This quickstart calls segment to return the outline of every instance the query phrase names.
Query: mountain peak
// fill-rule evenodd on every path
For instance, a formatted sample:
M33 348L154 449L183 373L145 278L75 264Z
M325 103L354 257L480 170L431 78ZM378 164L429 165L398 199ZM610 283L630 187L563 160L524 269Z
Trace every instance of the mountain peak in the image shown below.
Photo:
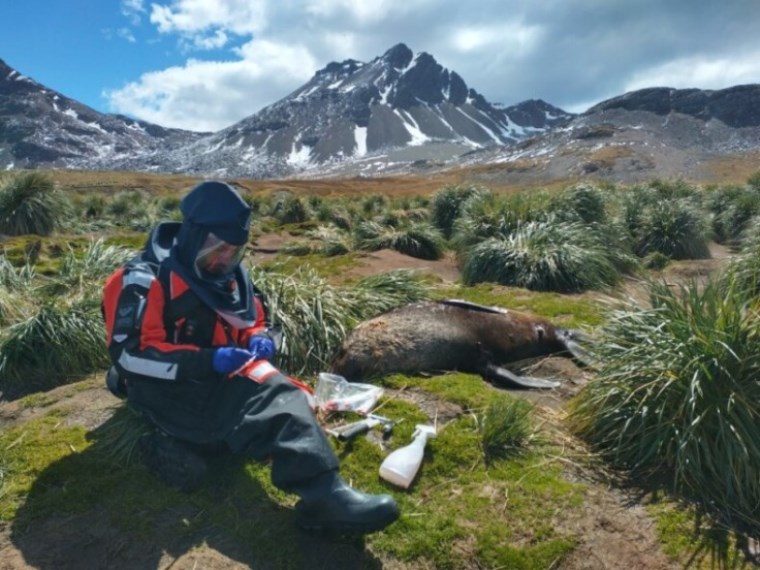
M381 58L393 68L400 70L406 68L413 59L414 55L411 49L403 43L398 43L387 51Z
M315 77L328 76L337 77L350 75L364 64L353 59L347 59L341 62L333 61L321 69L316 72Z

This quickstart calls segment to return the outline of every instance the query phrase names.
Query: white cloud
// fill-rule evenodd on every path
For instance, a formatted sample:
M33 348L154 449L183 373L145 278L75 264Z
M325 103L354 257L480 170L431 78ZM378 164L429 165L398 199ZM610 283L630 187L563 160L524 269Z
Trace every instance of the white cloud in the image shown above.
M120 37L131 43L135 43L136 39L132 32L129 28L122 27L116 30L116 34Z
M145 12L144 4L144 0L122 0L121 5L121 13L129 19L130 23L134 26L140 25L141 21L141 14Z
M341 18L351 20L361 24L377 23L392 17L403 15L432 4L432 0L310 0L304 0L304 8L307 13L318 18Z
M499 53L505 52L514 55L526 53L534 49L542 37L542 29L538 26L524 25L518 22L502 22L488 25L472 26L464 26L454 31L452 41L455 48L462 52L473 52L489 50L493 50Z
M760 80L760 51L727 57L712 58L708 56L698 56L681 58L663 63L635 73L625 84L625 91L630 91L648 87L659 86L679 88L685 88L720 89L739 84L756 83Z
M229 39L227 34L222 29L218 29L208 35L198 34L182 40L181 43L185 51L191 51L196 50L203 51L219 49L225 46Z
M150 22L155 24L161 33L172 33L191 34L211 29L221 28L238 35L247 35L257 33L267 27L267 18L268 6L272 2L265 0L175 0L171 5L151 4Z
M120 89L107 91L103 94L114 110L165 126L200 131L215 131L230 125L279 99L295 79L297 85L307 81L316 63L304 47L253 40L238 50L245 57L237 61L202 61L192 58L183 65L144 74L137 80Z
M535 97L569 110L581 110L601 100L635 88L659 85L717 88L760 80L756 39L760 16L754 0L734 0L729 3L695 2L691 0L637 0L633 2L603 2L599 0L550 0L528 3L518 0L225 0L151 0L122 0L121 7L144 17L163 40L173 40L181 55L195 58L173 68L146 73L123 88L109 91L111 110L128 113L163 125L197 129L221 129L288 95L328 63L350 58L368 62L401 41L415 52L427 51L442 65L458 73L468 84L493 102L512 104ZM215 61L200 61L199 53L212 49Z
M126 12L145 12L144 4L144 0L122 0L122 10Z
M344 32L329 32L324 35L324 44L329 52L336 54L345 54L345 57L337 59L356 59L355 54L360 53L362 41L361 35L351 32L346 31ZM325 64L328 62L321 62Z

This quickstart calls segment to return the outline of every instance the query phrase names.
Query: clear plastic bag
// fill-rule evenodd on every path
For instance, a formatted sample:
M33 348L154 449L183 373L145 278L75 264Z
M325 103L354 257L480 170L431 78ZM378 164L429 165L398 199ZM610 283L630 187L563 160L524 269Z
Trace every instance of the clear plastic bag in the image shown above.
M363 414L369 413L374 407L384 391L381 387L369 384L347 382L345 378L339 375L324 372L319 374L315 392L316 405L324 412L341 411L351 411Z

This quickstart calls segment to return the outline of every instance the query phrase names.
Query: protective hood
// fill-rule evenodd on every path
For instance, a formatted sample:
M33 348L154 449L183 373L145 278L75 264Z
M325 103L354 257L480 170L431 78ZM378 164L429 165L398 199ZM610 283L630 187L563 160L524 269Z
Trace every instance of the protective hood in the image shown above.
M194 262L201 247L210 231L232 244L245 244L248 239L250 224L250 208L230 185L218 182L204 182L193 189L182 201L180 207L185 219L182 223L168 222L161 224L154 229L149 240L150 254L169 269L180 275L199 298L237 328L252 326L256 319L256 313L251 282L241 266L237 265L229 274L217 276L208 275L198 271Z
M229 243L237 245L246 243L249 237L251 210L249 206L233 188L226 183L211 181L201 183L183 198L180 205L184 223L201 226L217 235Z
M162 222L152 229L147 240L142 257L143 260L151 263L158 264L165 260L169 255L181 226L181 222Z

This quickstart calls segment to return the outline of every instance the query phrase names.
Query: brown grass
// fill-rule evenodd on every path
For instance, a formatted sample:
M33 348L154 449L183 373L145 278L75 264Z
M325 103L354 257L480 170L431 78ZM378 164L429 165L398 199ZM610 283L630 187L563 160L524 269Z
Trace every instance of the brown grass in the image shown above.
M265 194L285 190L300 194L313 194L325 197L356 196L374 194L383 194L390 197L417 196L431 196L446 185L475 184L485 186L495 192L516 192L535 188L560 189L585 180L594 181L598 176L570 176L546 180L540 173L545 170L546 163L535 160L522 160L509 163L484 165L419 176L299 180L301 179L259 180L237 178L229 180L251 192ZM51 170L47 173L65 190L78 193L102 192L113 193L125 190L142 190L154 195L180 195L205 178L200 176L118 171L107 172L72 170ZM744 184L749 176L760 169L760 150L720 158L706 159L700 167L689 173L688 179L695 183ZM611 167L618 160L635 154L630 148L617 146L606 146L591 153L588 159Z
M609 167L613 166L616 161L622 158L633 156L636 154L629 148L621 146L605 146L596 150L589 155L589 159L597 162L605 166Z
M760 170L760 150L750 152L723 157L710 159L706 161L702 169L706 178L705 182L723 184L744 184L751 175Z

